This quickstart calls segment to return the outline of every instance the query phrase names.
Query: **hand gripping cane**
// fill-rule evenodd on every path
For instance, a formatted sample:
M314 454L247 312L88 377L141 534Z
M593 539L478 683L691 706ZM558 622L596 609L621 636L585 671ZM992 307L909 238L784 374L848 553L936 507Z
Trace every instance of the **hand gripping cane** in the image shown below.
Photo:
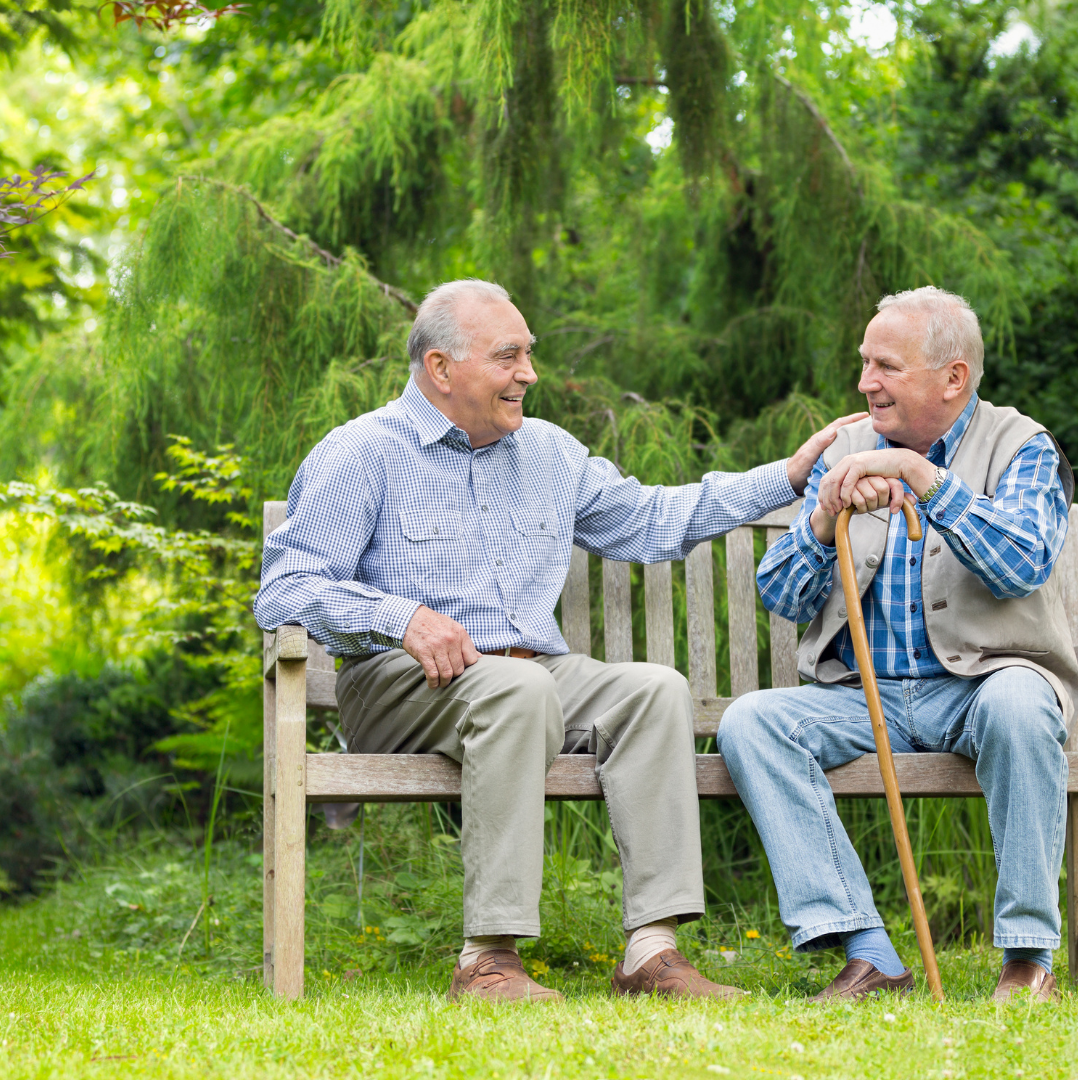
M855 508L847 506L839 515L836 526L836 545L850 632L873 728L879 767L885 791L895 841L926 977L934 1000L941 1003L944 999L940 977L915 865L881 701L869 647L849 536L849 520ZM903 505L910 540L917 541L923 536L919 520L914 507L905 498Z

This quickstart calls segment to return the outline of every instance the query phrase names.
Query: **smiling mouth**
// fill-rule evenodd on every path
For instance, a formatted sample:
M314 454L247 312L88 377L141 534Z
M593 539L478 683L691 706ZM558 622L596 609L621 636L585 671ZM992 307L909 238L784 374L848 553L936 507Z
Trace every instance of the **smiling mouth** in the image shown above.
M524 394L513 396L504 396L499 399L511 403L516 403L520 404L523 400Z

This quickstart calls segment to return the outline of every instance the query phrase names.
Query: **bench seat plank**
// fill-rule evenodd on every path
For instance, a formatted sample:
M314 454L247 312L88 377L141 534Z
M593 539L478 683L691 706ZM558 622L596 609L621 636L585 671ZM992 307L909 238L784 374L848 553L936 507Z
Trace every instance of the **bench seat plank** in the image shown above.
M309 802L348 801L387 802L435 801L458 801L461 793L461 766L441 754L353 755L329 753L307 755L306 793ZM954 754L897 754L894 759L902 794L909 797L978 797L982 795L972 761ZM546 778L546 797L550 800L598 800L603 797L595 775L595 759L591 754L559 755ZM869 754L825 774L836 795L851 797L880 797L884 794L875 754ZM697 755L698 797L710 799L737 798L737 793L721 756L714 754ZM1077 792L1077 753L1069 753L1069 792Z

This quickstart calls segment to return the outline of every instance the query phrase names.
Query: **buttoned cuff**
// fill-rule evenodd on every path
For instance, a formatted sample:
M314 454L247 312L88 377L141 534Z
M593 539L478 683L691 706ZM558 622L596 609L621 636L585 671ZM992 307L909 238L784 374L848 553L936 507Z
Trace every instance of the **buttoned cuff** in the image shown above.
M370 631L373 639L379 644L397 648L401 647L404 635L413 616L421 604L413 600L387 594L377 606L372 619Z
M759 484L763 501L777 508L788 505L799 497L793 489L787 474L787 459L784 459L754 468L751 472L755 480Z
M939 489L923 507L932 525L940 531L951 531L955 525L967 511L976 498L971 488L955 474L947 472L946 478Z
M803 561L814 575L831 568L837 557L835 546L827 546L821 543L814 533L810 524L810 514L799 518L792 528L796 549Z

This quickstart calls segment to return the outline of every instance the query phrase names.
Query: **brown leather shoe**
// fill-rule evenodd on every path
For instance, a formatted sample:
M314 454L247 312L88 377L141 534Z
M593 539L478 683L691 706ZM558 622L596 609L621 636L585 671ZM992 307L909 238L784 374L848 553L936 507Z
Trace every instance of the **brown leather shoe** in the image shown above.
M1015 996L1028 997L1026 992L1030 991L1030 1001L1035 1002L1060 1001L1061 995L1057 988L1056 978L1035 961L1020 959L1010 961L1003 966L997 985L991 1000L998 1003L1007 1002Z
M821 1003L836 999L860 1000L868 996L882 992L911 993L914 988L914 981L911 969L907 969L898 977L888 977L867 960L855 959L847 963L838 975L818 994L810 1000Z
M648 960L631 974L625 974L622 961L617 965L612 980L612 992L620 996L656 993L665 996L699 998L730 999L745 996L747 992L734 987L713 983L703 977L682 954L675 950L665 950Z
M482 953L474 963L462 969L455 963L451 987L448 993L448 999L454 1001L467 995L484 1000L507 1002L533 1002L562 1000L563 996L559 992L543 987L528 976L517 953L507 949L494 949Z

